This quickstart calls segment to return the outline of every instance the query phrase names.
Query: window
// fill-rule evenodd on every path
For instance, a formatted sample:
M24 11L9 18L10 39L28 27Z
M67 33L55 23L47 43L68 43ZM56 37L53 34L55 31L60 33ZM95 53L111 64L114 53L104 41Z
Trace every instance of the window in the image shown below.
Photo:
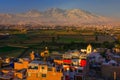
M72 59L79 59L79 57L77 56L73 56Z
M77 76L76 75L75 80L83 80L82 76Z
M29 66L28 69L38 69L38 66Z
M79 69L78 68L78 73L82 73L84 71Z
M52 71L52 68L48 68L48 71Z
M34 66L34 69L38 69L38 66Z
M42 77L46 77L46 74L42 74Z
M43 65L41 68L44 69Z
M28 73L29 78L31 75L31 73Z

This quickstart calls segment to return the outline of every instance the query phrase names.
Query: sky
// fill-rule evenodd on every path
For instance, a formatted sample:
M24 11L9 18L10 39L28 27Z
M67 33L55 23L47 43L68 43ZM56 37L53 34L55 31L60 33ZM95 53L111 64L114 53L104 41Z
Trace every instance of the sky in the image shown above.
M120 0L0 0L0 13L15 13L24 12L34 9L41 11L48 10L46 9L53 8L69 9L79 8L90 12L104 16L119 18L120 18Z

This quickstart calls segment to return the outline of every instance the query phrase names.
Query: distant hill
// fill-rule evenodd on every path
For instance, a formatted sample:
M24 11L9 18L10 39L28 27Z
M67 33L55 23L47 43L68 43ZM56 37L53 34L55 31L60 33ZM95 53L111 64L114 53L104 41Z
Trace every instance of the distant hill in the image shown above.
M14 14L0 14L0 24L33 24L48 25L78 25L82 23L104 23L109 21L109 19L105 17L97 15L94 14L87 11L86 11L79 9L73 9L65 10L57 8L52 8L45 11L41 11L43 12L36 10L32 10L27 12Z

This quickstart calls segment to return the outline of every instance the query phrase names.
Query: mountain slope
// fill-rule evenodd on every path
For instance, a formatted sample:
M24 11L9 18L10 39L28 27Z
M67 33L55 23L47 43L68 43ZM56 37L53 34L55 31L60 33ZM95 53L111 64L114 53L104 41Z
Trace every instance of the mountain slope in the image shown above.
M36 10L32 10L24 13L14 14L0 14L0 24L39 24L44 25L48 24L47 25L51 24L56 25L67 25L71 24L72 25L76 24L78 25L82 23L97 23L106 22L109 20L106 18L101 16L95 15L89 12L83 10L77 9L64 10L62 9L56 8L53 8L49 9L45 11L41 12Z

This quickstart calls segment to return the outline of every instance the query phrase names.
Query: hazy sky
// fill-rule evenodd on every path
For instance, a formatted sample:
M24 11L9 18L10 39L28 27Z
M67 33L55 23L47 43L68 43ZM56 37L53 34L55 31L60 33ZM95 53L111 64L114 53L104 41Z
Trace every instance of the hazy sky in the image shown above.
M92 12L96 14L101 14L99 15L114 17L119 17L120 19L120 0L0 0L0 12L3 13L10 13L23 12L33 9L41 10L45 10L49 8L60 8L65 9L78 8Z

